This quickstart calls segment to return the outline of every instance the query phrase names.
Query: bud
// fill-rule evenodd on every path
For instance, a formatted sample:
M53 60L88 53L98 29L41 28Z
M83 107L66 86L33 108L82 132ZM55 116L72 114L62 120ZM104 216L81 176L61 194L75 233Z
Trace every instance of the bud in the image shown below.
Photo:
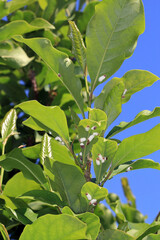
M56 137L55 138L56 141L60 141L61 143L62 139L58 136Z
M94 132L93 134L94 136L98 136L100 134L98 132Z
M128 172L132 170L134 168L130 166L126 169L126 172Z
M90 129L90 126L88 126L84 129L87 131L91 130Z
M81 143L86 141L86 138L84 137L82 138L79 139L79 140Z
M103 75L99 77L98 81L101 82L106 78L106 75Z
M88 139L89 143L94 139L94 135L92 135L94 134L90 135Z
M100 165L100 161L98 157L96 160L96 165Z
M86 193L86 195L89 201L90 200L92 199L92 198L90 194L88 193Z
M122 98L125 98L125 95L127 91L127 89L125 89L122 95Z
M58 77L61 77L61 75L62 74L58 73Z
M90 129L94 130L98 127L94 126Z
M93 205L96 206L97 204L97 200L96 199L92 199L89 204L89 205Z
M80 143L80 147L83 148L84 148L85 144L84 146L84 143Z

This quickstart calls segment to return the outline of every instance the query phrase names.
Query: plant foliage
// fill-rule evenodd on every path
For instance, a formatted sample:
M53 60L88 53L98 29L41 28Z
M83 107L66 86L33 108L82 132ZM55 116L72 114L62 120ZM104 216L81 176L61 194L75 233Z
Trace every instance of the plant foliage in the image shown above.
M124 61L132 55L136 47L139 35L144 32L145 20L142 0L124 0L80 1L79 7L76 11L76 0L14 0L10 1L0 0L0 127L1 131L0 146L0 238L6 240L12 239L29 240L72 240L84 239L93 240L156 240L160 239L159 231L160 227L159 217L151 224L145 223L145 217L136 209L136 202L126 178L122 178L122 186L128 203L124 205L116 194L108 192L104 184L116 175L126 171L147 168L152 168L160 170L160 165L152 160L141 158L160 149L160 128L159 124L147 132L132 136L121 141L111 137L118 133L141 122L160 115L160 110L158 106L152 111L145 110L141 112L130 122L122 122L109 132L108 127L118 116L122 110L122 105L129 101L133 94L153 84L160 78L145 70L131 70L120 78L115 77L107 82L99 96L95 97L94 92L95 88L114 74L120 67ZM95 177L90 173L93 166ZM105 199L105 204L101 203Z

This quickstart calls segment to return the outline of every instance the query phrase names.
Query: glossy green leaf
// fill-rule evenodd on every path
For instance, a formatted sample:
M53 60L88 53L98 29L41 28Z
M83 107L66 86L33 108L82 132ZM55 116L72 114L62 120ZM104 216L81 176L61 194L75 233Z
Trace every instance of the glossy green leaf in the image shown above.
M16 132L16 124L17 116L16 111L15 109L11 109L5 116L1 124L1 131L2 141L6 140Z
M57 0L47 0L48 4L44 11L43 12L42 16L43 16L44 19L49 20L50 20L55 11L56 6L57 4Z
M38 0L40 6L42 10L45 10L48 4L48 1L46 0Z
M25 178L21 172L19 172L11 178L9 180L6 184L3 192L6 196L13 197L17 197L25 193L26 192L37 189L41 189L40 185L35 182L35 181Z
M44 188L46 189L48 188L47 183L47 181L40 166L35 164L34 164L24 157L22 153L21 149L15 149L8 154L0 157L0 166L2 166L6 171L10 171L13 169L18 169L22 171L25 177L31 180L33 180L39 184Z
M4 240L10 240L9 235L4 225L0 223L0 233L1 233Z
M66 239L70 240L87 239L86 233L87 227L87 225L80 221L80 220L73 216L63 214L59 215L48 215L50 214L38 218L38 220L31 225L26 226L20 237L20 240L28 240L32 239L39 240L37 239L46 240L68 240Z
M106 0L95 6L95 13L88 25L87 30L87 36L86 40L87 46L87 63L88 69L91 79L91 89L92 93L95 88L101 81L100 77L103 76L106 80L117 71L125 59L131 56L136 46L138 36L144 32L144 14L143 5L141 0L137 0L133 2L132 0L114 0L108 1Z
M107 229L103 231L99 234L99 235L97 239L98 240L107 240L105 239L110 240L135 240L135 238L130 236L124 232L119 230L115 230Z
M160 234L150 234L144 238L142 239L145 240L159 240L160 238Z
M59 162L54 162L52 167L49 168L49 169L53 175L53 182L52 186L53 190L58 191L60 194L64 203L68 204L75 213L77 213L82 212L83 208L83 206L81 204L81 198L80 194L82 186L84 185L85 181L84 175L83 175L81 170L78 167L61 163Z
M107 126L107 116L105 112L99 109L94 109L88 108L89 114L89 119L94 121L98 122L98 125L102 127L103 130L105 130Z
M152 153L160 149L160 124L159 124L153 128L149 131L148 132L132 136L123 140L119 146L119 147L115 155L113 160L111 169L113 170L115 167L126 162L143 157Z
M102 180L106 173L106 172L110 165L114 156L116 151L117 151L118 147L117 143L115 141L107 140L103 138L98 138L98 139L97 143L93 145L92 151L92 155L94 167L94 169L96 177L96 182L99 184Z
M25 39L21 36L14 38L18 41L23 42L27 45L34 51L35 51L37 55L39 55L42 59L51 69L57 76L57 77L62 83L73 97L76 103L82 114L83 116L84 114L83 105L84 105L82 97L80 93L81 91L81 84L79 79L75 77L74 70L74 66L72 62L67 56L67 55L63 53L52 47L51 42L48 40L43 38L39 38Z
M160 170L160 164L157 162L152 161L154 160L148 159L140 159L133 162L130 162L125 164L119 165L118 168L115 169L112 173L110 177L111 179L114 176L123 172L126 172L134 170L146 168L150 168Z
M23 67L29 64L33 59L34 58L29 58L23 49L19 46L14 46L13 48L8 50L9 49L6 49L0 48L0 58L1 62L13 68L18 68Z
M43 131L46 129L42 128L43 126L39 124L36 120L37 119L35 119L31 117L30 117L24 121L23 122L24 125L30 128L31 128L36 131Z
M69 137L67 124L66 117L64 113L58 106L48 107L42 105L38 102L34 100L32 101L24 102L16 106L16 107L21 109L26 113L32 117L43 129L48 131L55 132L61 136L65 142L69 142Z
M96 240L100 229L101 224L100 223L99 217L92 213L88 212L85 213L83 213L76 216L83 222L87 224L87 232L86 232L89 237L90 235L90 239L95 240Z
M21 199L38 200L47 204L54 205L63 206L63 204L61 200L58 195L57 193L56 195L56 193L45 190L33 190L29 191L25 191L23 195L20 197Z
M128 71L122 78L123 81L125 85L126 92L123 98L122 99L122 103L126 103L130 98L133 94L143 89L143 88L151 86L151 85L159 79L160 78L150 72L143 70L130 70L132 71Z
M137 240L141 240L147 235L151 233L156 233L160 228L160 223L158 222L154 222L150 224L144 223L134 223L128 222L128 226L130 230L126 233L132 236Z
M45 28L54 29L54 26L50 24L50 23L45 20L41 18L37 18L30 23L29 23L23 20L19 20L11 22L7 24L0 28L0 42L7 40L11 38L16 35L24 34L30 32L38 30Z
M122 110L122 95L124 91L125 87L123 82L118 80L117 78L114 78L106 84L99 96L96 98L95 103L95 107L100 109L104 111L107 115L108 119L108 126L118 117Z
M21 205L21 207L17 209L13 209L8 207L6 207L6 210L12 218L21 223L24 225L30 224L34 222L37 218L37 215L39 215L35 213L30 209L32 208L26 207L22 207Z
M11 13L27 5L29 5L35 2L37 0L16 0L12 1L8 1L10 2L2 1L0 4L0 18L2 18Z
M160 116L160 107L156 107L153 111L145 110L142 111L138 114L136 116L131 122L122 122L118 125L116 126L108 133L107 138L110 137L111 137L124 130L137 124L152 118L155 117Z
M51 137L46 134L44 134L41 145L41 151L40 155L42 162L43 165L45 165L45 160L47 156L50 160L51 164L55 161L58 161L67 164L75 165L74 159L71 154L69 150L63 145L59 142L55 140Z
M22 152L24 156L31 159L35 159L39 158L40 154L41 146L40 144L36 144L36 145L30 147L26 147L22 148Z
M72 42L72 52L76 58L80 66L82 67L83 71L85 71L86 65L86 49L84 44L83 39L80 32L75 23L76 22L70 21L69 22L69 28L70 30L69 35L68 35Z
M89 204L89 206L91 205L92 207L92 201L93 199L97 201L94 203L97 203L102 200L103 200L107 197L108 193L107 189L104 188L97 185L97 184L90 182L88 182L84 184L81 190L81 193L83 197L85 197Z

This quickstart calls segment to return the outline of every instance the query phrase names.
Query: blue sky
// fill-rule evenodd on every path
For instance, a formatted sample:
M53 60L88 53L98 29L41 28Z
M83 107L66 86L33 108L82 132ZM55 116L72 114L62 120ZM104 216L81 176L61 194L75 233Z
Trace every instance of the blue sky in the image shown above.
M160 1L158 0L151 1L147 0L143 0L145 12L146 24L146 28L144 34L139 37L137 47L132 57L126 60L121 67L114 76L118 77L122 77L126 72L132 69L140 69L147 70L159 76L160 76L160 66L159 62L160 46L159 16ZM148 215L146 222L150 223L153 221L160 210L160 194L159 187L160 177L160 173L158 170L148 169L138 170L118 175L111 180L106 183L105 187L111 192L117 193L121 197L122 202L126 202L121 185L120 178L124 176L128 178L131 188L136 198L137 207L144 215ZM160 81L157 81L154 85L139 92L133 95L128 103L124 104L122 108L122 113L112 125L109 129L112 129L113 126L120 123L122 121L131 121L140 111L145 110L153 110L156 106L160 106ZM122 133L117 134L116 137L121 140L129 136L145 132L152 128L157 124L160 123L160 117L152 119L126 130ZM155 161L160 163L160 151L150 155L146 157L152 159ZM96 96L100 93L105 83L97 88L95 92Z

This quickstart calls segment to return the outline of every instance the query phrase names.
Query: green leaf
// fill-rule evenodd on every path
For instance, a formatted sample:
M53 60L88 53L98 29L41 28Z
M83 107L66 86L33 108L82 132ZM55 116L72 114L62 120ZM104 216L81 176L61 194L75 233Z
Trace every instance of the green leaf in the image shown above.
M17 209L13 209L8 207L6 207L6 210L12 218L21 223L24 225L30 224L34 222L37 218L37 215L39 215L35 213L28 207L22 207Z
M149 131L148 132L132 136L123 140L120 144L118 149L115 155L113 160L111 169L113 170L115 167L126 162L143 157L152 153L160 149L160 124L159 124L153 128Z
M8 233L4 225L0 223L0 231L4 240L10 240Z
M95 240L96 240L100 229L101 224L100 223L99 217L92 213L88 212L85 213L83 213L76 216L80 219L80 220L86 224L87 224L87 230L86 234L91 237L90 238L90 239Z
M106 84L99 96L95 99L95 103L94 106L102 110L107 114L108 120L108 126L118 117L122 110L122 95L124 91L125 87L123 82L117 78L114 78Z
M17 169L21 170L26 178L33 180L38 183L44 188L46 189L48 188L47 183L47 181L40 166L35 164L34 164L24 157L22 153L21 149L15 149L8 154L0 157L0 166L2 166L6 171L10 171L13 169Z
M124 232L119 230L115 230L107 229L103 231L99 234L99 235L97 239L98 240L107 240L105 239L110 240L135 240L135 238L130 236Z
M25 178L21 172L19 172L11 178L9 180L6 184L3 192L6 196L13 197L17 197L25 193L26 192L37 189L41 189L40 185L35 182L35 181Z
M37 122L39 121L35 121L37 120L31 117L30 117L24 121L23 122L24 125L30 128L31 128L36 131L44 131L45 129L39 126L42 125Z
M39 218L31 225L29 225L25 227L23 232L20 237L20 240L28 240L32 239L39 240L37 239L46 240L63 240L68 239L70 240L87 239L86 233L87 227L87 225L80 221L80 220L73 216L63 214L59 215L49 215L49 214Z
M125 103L132 97L130 96L137 92L145 88L150 86L160 78L150 72L143 70L132 70L130 71L129 71L120 79L124 81L126 92L122 99L122 103Z
M29 23L23 20L17 20L9 23L0 28L0 42L7 40L11 38L16 35L19 35L34 31L39 30L45 28L54 29L54 26L50 24L50 23L45 20L41 18L36 18L38 19L34 19L31 23Z
M89 118L90 120L98 122L98 125L102 127L102 130L105 130L107 125L107 116L105 112L99 109L94 109L88 108L89 114Z
M55 132L61 136L65 142L69 142L69 136L67 122L66 117L64 113L58 106L48 107L42 105L38 102L34 100L32 101L24 102L16 106L16 107L21 109L26 113L32 117L36 123L45 130L48 131Z
M139 169L150 168L160 170L160 164L157 162L152 161L154 160L148 159L140 159L133 162L131 162L124 164L120 165L114 170L109 178L111 178L116 175L121 173L130 171Z
M75 166L65 164L58 162L54 162L52 168L48 168L54 176L53 180L52 189L59 192L62 198L63 202L68 204L75 213L77 213L82 212L83 208L83 205L81 205L81 198L80 194L82 186L84 185L85 181L84 175L82 174L81 169Z
M117 151L118 147L117 143L115 141L107 140L103 138L98 138L98 139L97 143L94 144L92 150L92 155L94 167L95 174L96 176L96 181L98 185L102 180L106 173L106 172L110 165L114 156L116 151Z
M16 124L17 116L16 111L15 109L11 109L5 116L1 124L1 129L2 141L6 140L16 132Z
M38 0L40 6L42 10L45 10L48 4L47 0Z
M107 189L106 189L102 187L100 187L96 184L91 182L88 182L84 184L81 190L81 193L83 197L85 197L89 204L89 206L95 205L91 203L93 199L96 200L95 203L96 204L100 201L105 199L107 197L108 193Z
M52 165L54 161L56 161L61 162L66 164L75 165L74 159L71 154L69 150L63 145L61 145L61 143L55 140L51 137L46 134L44 134L41 145L41 151L40 155L42 164L45 165L45 161L46 157L50 159L51 165Z
M31 58L29 58L23 49L19 46L14 46L13 48L9 49L5 49L1 47L0 48L0 58L1 62L13 68L20 68L25 66L29 64L33 59L33 57Z
M113 0L107 1L103 1L95 7L95 14L91 19L88 25L87 30L87 36L86 40L87 44L87 63L88 69L91 79L91 89L92 93L95 88L101 81L100 77L103 76L106 80L117 71L125 59L130 57L132 55L137 43L138 36L144 32L145 22L143 5L141 0L137 0L133 2L132 0Z
M2 18L11 13L27 5L29 5L35 2L37 0L16 0L7 2L5 1L0 3L0 18Z
M38 200L45 203L50 205L54 205L63 206L63 204L57 193L48 191L46 190L33 190L29 191L25 191L23 195L20 197L21 199Z
M130 230L126 233L132 236L137 240L141 240L147 235L151 233L156 233L160 228L160 223L158 222L154 222L150 224L144 223L134 223L128 222L128 226Z
M160 234L150 234L144 238L142 239L145 240L159 240L160 238Z
M152 118L155 117L160 116L160 107L156 107L153 111L145 110L142 111L138 114L137 115L131 122L121 122L120 124L116 126L108 133L107 138L110 137L111 137L124 130L137 124Z
M72 62L68 57L67 55L63 53L52 47L51 43L48 39L40 38L25 39L21 36L19 36L14 39L21 42L23 42L27 45L34 51L35 51L37 55L39 55L42 59L51 69L57 76L57 77L62 83L73 97L75 101L83 116L84 116L84 112L83 107L84 105L82 97L80 93L81 91L81 84L79 79L75 77L74 70L74 66Z
M68 35L72 42L72 52L76 58L79 64L82 68L85 73L86 63L86 49L84 44L83 39L80 32L75 23L76 22L70 21L69 22L69 31L70 29L69 35Z
M127 204L122 204L121 207L123 212L125 216L127 221L135 223L144 223L146 217L141 214L143 213L141 213L136 209Z
M41 146L41 144L36 144L36 145L29 147L22 148L22 152L24 156L31 159L35 159L39 158L40 154Z

